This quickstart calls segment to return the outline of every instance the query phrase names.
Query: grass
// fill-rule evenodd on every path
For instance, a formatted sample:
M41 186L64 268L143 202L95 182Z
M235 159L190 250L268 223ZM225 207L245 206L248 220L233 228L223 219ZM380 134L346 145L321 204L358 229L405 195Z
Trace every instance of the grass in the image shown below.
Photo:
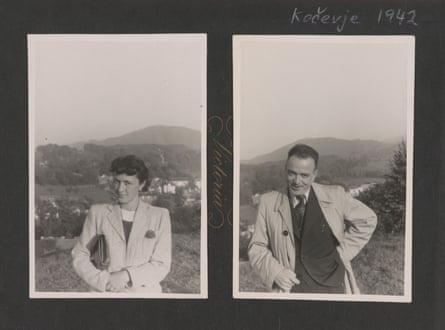
M88 291L88 287L77 275L72 268L70 252L76 240L61 239L59 240L36 240L35 249L36 254L35 275L36 291L51 292L71 292ZM200 238L199 233L173 233L173 240L172 263L170 272L161 283L164 292L175 293L200 293ZM58 197L64 197L74 200L87 198L93 203L110 203L110 194L100 187L93 185L66 186L60 185L35 185L36 196L41 198Z
M35 275L36 291L45 292L81 292L88 291L88 287L77 275L72 267L70 251L76 240L46 240L44 241L36 241L36 254ZM161 284L163 292L174 293L200 293L200 238L199 234L194 233L180 234L173 234L172 268L170 272Z
M254 271L250 265L248 261L239 261L239 291L252 292L266 292L270 291L262 283L260 277Z
M389 235L375 235L366 246L352 262L353 269L355 273L358 285L362 294L393 295L404 295L404 237L400 235L391 236Z
M200 237L199 233L185 234L180 234L173 234L173 247L172 266L170 272L161 284L164 292L175 293L200 293Z
M352 262L352 265L358 285L362 294L385 295L403 295L404 291L404 236L374 235L367 245ZM263 286L259 277L252 269L247 261L240 261L239 270L239 285L240 291L249 292L267 292L268 290Z

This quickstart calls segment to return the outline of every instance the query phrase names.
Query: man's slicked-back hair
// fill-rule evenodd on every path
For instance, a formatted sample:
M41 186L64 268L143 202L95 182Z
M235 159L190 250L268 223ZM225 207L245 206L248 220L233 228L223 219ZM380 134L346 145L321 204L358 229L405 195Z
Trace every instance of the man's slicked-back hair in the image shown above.
M313 158L315 164L315 168L319 167L318 166L318 163L319 155L317 151L311 147L305 144L296 144L289 150L288 155L288 159L293 156L294 156L301 159Z
M143 160L133 155L128 155L126 156L119 157L113 160L111 164L110 170L114 175L125 174L131 176L136 175L140 183L146 182L142 190L145 191L148 189L149 184L148 180L149 176L149 172L148 169L144 163Z

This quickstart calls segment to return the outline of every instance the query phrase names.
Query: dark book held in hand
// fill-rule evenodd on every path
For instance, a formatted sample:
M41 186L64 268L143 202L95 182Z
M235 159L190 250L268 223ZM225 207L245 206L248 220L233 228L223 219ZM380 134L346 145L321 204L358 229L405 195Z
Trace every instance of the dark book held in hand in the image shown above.
M97 234L91 242L90 255L91 253L90 259L94 266L99 269L102 270L107 268L109 264L109 257L105 235L101 234Z

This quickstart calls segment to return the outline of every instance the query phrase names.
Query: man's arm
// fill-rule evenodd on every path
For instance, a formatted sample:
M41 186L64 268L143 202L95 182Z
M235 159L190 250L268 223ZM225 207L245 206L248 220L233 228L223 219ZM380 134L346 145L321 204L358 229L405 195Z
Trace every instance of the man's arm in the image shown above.
M343 253L343 257L348 261L352 260L369 241L377 225L377 217L374 211L364 204L347 193L342 188L344 218L346 227L344 235Z
M99 291L106 291L106 285L109 279L109 273L105 270L99 270L90 262L90 251L89 247L96 238L97 232L96 223L95 206L92 206L89 211L83 226L82 232L78 240L71 253L73 258L73 266L77 274L91 287Z
M273 255L270 247L269 234L267 228L266 217L267 207L262 195L257 215L254 232L248 247L248 254L250 263L253 268L259 275L266 286L270 289L272 289L273 284L278 274L285 269Z
M157 231L156 238L152 239L157 239L152 255L149 262L138 266L134 266L126 268L130 276L131 284L134 287L139 287L143 285L150 286L158 283L163 280L170 270L171 264L171 251L172 247L171 234L171 225L169 213L167 209L162 209L161 218L159 223L159 227Z

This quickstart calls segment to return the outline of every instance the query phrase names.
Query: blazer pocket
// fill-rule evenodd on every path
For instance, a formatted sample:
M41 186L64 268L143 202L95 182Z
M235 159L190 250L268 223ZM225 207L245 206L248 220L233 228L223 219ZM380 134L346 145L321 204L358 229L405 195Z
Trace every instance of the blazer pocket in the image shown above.
M147 230L145 234L145 238L152 239L156 237L156 233L152 230L148 229L150 230Z

